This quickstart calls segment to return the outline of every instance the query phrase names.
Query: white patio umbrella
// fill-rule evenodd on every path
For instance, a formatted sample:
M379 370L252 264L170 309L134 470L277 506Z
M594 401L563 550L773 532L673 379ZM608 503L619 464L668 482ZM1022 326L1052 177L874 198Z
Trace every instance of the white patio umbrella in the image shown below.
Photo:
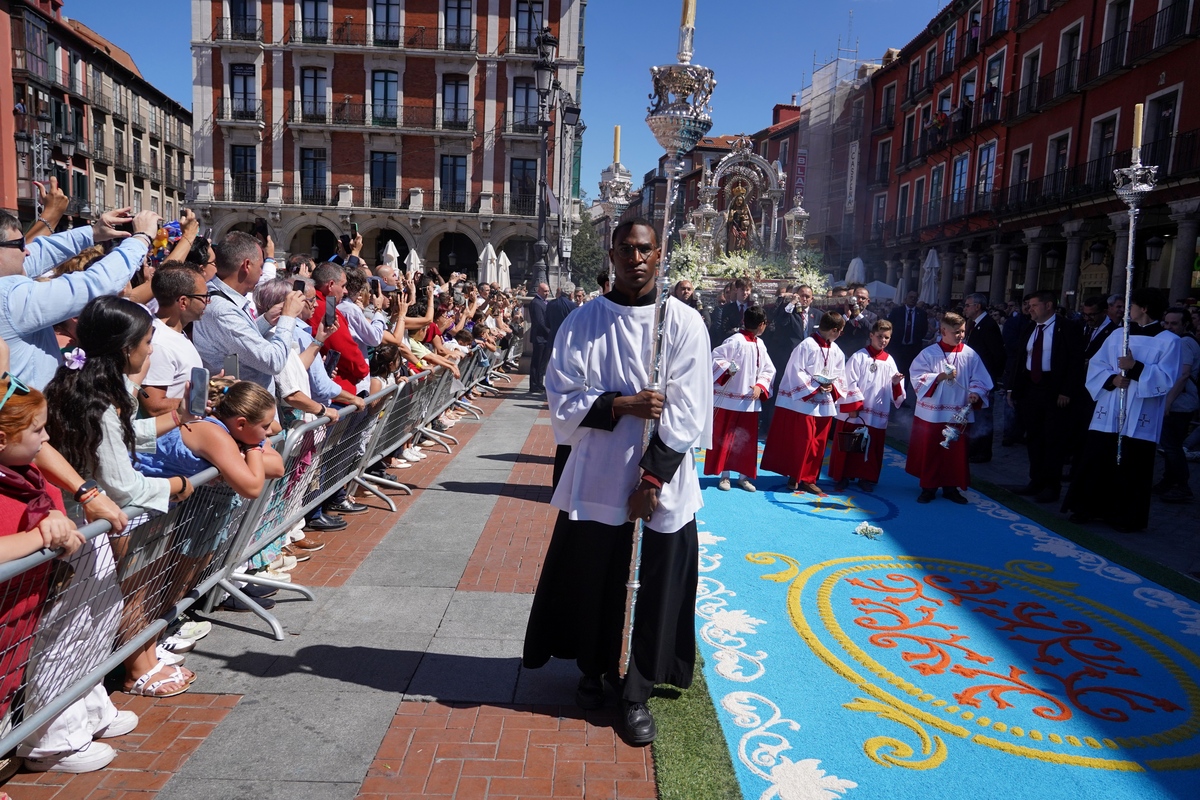
M406 272L409 274L416 274L420 272L422 268L422 264L421 260L414 250L410 250L405 259Z
M507 291L511 291L510 274L511 261L505 252L501 252L498 259L498 281L502 290Z
M399 253L394 241L388 240L385 245L382 255L382 262L393 267L393 269L397 269L399 265Z
M872 300L896 300L895 289L889 285L881 281L871 281L866 287Z
M940 273L940 261L936 249L930 248L920 270L919 283L919 300L929 305L938 305L938 292Z
M492 243L487 243L479 259L479 283L489 283L499 281L499 261Z
M851 261L847 269L845 280L846 284L859 283L866 283L866 272L863 260L859 257L855 257Z
M898 280L895 293L896 302L903 302L906 297L908 291L906 278L900 277Z

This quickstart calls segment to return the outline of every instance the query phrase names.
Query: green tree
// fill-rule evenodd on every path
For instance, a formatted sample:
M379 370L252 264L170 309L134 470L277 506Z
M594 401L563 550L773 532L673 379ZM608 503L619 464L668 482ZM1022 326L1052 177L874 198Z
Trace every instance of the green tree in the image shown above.
M607 255L600 241L587 209L581 209L581 226L573 237L570 270L571 279L574 284L590 292L598 288L596 281L597 274L607 268Z

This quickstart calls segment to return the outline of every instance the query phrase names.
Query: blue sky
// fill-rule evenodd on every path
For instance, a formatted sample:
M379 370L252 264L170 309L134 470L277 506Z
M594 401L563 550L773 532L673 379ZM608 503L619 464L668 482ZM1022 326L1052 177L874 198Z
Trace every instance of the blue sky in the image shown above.
M718 84L714 97L714 134L751 133L770 124L773 104L789 100L806 83L815 62L822 63L835 55L840 37L843 46L858 47L860 57L878 60L887 47L901 47L917 34L944 3L931 0L699 0L695 62L716 70ZM594 198L600 171L612 160L612 126L622 125L622 161L637 179L654 166L661 152L644 122L650 87L649 66L674 62L681 3L677 0L591 0L587 9L585 40L587 55L582 97L583 119L588 127L584 142L582 184ZM162 91L191 108L190 1L181 0L66 0L63 11L99 32L132 54L143 74Z

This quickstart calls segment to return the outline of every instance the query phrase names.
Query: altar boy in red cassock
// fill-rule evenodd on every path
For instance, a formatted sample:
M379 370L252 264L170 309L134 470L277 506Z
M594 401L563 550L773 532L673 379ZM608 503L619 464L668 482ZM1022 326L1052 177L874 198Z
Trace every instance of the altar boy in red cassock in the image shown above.
M761 306L753 305L743 313L743 328L713 350L714 395L713 447L706 452L704 475L721 475L718 487L722 492L730 489L730 472L735 470L739 473L738 486L746 491L753 492L757 489L751 481L757 476L757 462L758 420L762 398L768 396L775 374L775 368L760 337L766 327L766 316Z
M879 479L889 418L893 405L899 408L905 400L904 375L900 373L895 361L886 349L892 336L893 324L886 320L879 320L872 325L868 346L851 355L846 367L848 396L839 404L838 420L834 429L834 444L829 463L829 476L836 481L834 493L842 493L853 479L858 479L859 489L872 492ZM866 453L850 453L842 451L838 445L837 434L854 432L864 426L869 440ZM847 410L857 404L861 410L853 412Z
M844 328L845 320L839 313L825 313L821 320L817 331L794 348L781 380L776 405L761 461L762 469L788 476L788 489L809 492L822 497L827 496L817 485L831 424L838 411L837 403L846 396L845 359L841 349L832 346ZM845 411L856 411L854 406L846 406Z
M905 471L920 479L921 492L917 499L918 503L928 503L935 497L937 488L941 486L943 496L955 503L965 504L969 501L959 492L970 484L966 425L973 421L973 408L984 408L993 385L985 366L973 349L965 345L965 320L958 314L946 312L940 324L941 340L921 351L910 367L910 376L917 400ZM959 436L950 439L948 448L941 447L947 428L957 431Z

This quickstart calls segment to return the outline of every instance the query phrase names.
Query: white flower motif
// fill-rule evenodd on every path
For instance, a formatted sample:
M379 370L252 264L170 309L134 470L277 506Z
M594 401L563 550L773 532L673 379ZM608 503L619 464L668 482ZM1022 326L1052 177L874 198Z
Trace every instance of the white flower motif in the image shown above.
M781 762L771 769L769 776L774 785L761 795L760 800L776 797L782 800L837 800L843 796L847 790L857 788L857 783L828 774L820 767L820 761L816 759L805 759L794 762L786 757L781 757Z
M749 634L755 634L757 625L766 624L766 621L749 616L746 611L724 609L713 612L711 616L711 622L713 626L730 635Z
M715 545L721 542L725 541L725 537L721 537L717 536L708 530L698 530L698 543L701 545Z

